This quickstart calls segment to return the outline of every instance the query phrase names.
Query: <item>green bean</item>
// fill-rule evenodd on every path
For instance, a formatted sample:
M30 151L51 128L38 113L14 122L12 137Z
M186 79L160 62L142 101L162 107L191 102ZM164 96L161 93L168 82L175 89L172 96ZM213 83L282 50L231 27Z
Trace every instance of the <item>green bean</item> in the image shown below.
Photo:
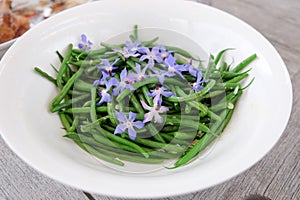
M78 79L74 84L74 89L82 91L89 92L91 91L92 84L86 82L80 79Z
M184 127L193 128L195 130L199 130L207 133L211 133L211 134L213 133L208 127L203 124L196 121L187 120L181 119L183 120L177 119L173 119L167 118L166 121L166 123L170 123L174 125L181 126L179 127Z
M225 62L223 60L219 68L220 73L228 72L229 68L228 64Z
M212 72L213 71L216 69L216 65L214 63L212 55L211 54L209 59L207 69L206 67L205 72L203 76L203 80L207 80Z
M63 112L70 114L86 114L90 113L90 108L88 107L74 107L67 109ZM99 113L107 113L107 107L101 106L100 107L96 107L96 112Z
M231 79L241 75L244 74L248 73L251 69L248 70L242 73L228 72L223 72L222 75L221 75L223 79Z
M169 141L169 144L177 144L187 146L191 144L187 141L180 139L176 138L169 134L164 133L160 135L163 137L168 143Z
M155 164L159 164L163 162L165 160L154 158L147 158L136 156L123 154L121 153L117 153L113 151L106 150L102 148L101 149L96 147L97 151L101 152L105 155L109 155L120 159L123 160L134 162L140 163Z
M139 146L133 142L122 138L109 132L105 130L99 126L95 127L95 128L106 137L111 140L119 143L124 144L128 146L132 146L130 147L137 149L143 156L144 154L144 157L148 158L149 156L150 155L146 152Z
M138 138L138 136L135 140L136 143L144 145L150 147L163 149L167 151L173 152L177 152L181 153L185 151L185 148L181 146L171 144L167 144L154 141L142 138Z
M75 116L72 124L68 131L71 132L75 132L77 127L79 123L79 116Z
M90 113L90 117L92 121L96 121L97 120L96 107L96 89L97 88L93 87L91 89L91 98Z
M222 57L226 51L231 50L233 50L233 48L228 48L226 49L225 49L219 52L216 57L214 61L215 66L217 66L217 65Z
M141 42L142 45L146 47L150 47L160 38L156 37L151 40L147 41L145 41Z
M144 97L148 105L152 107L153 105L153 101L151 97L149 96L148 95L149 90L148 89L146 86L142 86L141 88L142 92L144 95Z
M193 101L188 102L186 103L190 105L190 106L195 108L202 112L203 112L204 115L206 115L208 110L208 108L203 104L199 102ZM187 95L177 86L174 88L176 89L176 93L180 95L181 96Z
M59 111L68 107L75 103L76 103L87 98L88 96L89 98L89 94L85 94L68 100L67 101L56 105L51 108L50 109L51 112L53 113Z
M80 147L84 150L87 151L87 148L86 150L85 146L79 138L77 133L73 132L67 132L67 134L66 134L62 137L68 138L72 140Z
M62 89L63 88L63 84L62 82L63 76L66 70L68 63L69 60L71 56L73 45L71 44L69 44L67 48L67 52L66 55L63 60L60 68L58 72L56 81L57 83L58 88Z
M237 83L242 80L249 76L249 74L245 73L247 74L242 74L231 79L225 82L226 83Z
M193 58L194 60L194 57L188 52L178 47L170 46L166 45L165 48L168 50L175 51L175 53L176 53L183 56L187 58L191 58L189 59Z
M216 81L214 80L210 80L207 85L203 88L204 89L200 91L189 95L185 95L178 97L173 96L171 97L165 98L169 101L174 102L182 102L191 101L196 99L200 97L203 97L207 92L213 88L216 83Z
M70 65L71 64L78 67L85 67L90 66L88 67L93 66L95 66L101 64L101 60L81 60L77 61L70 61Z
M110 50L121 50L125 45L124 44L114 45L108 44L104 42L101 42L100 45L101 45L107 49Z
M69 122L69 121L66 116L67 116L67 115L61 112L58 113L63 126L67 132L68 131L69 131L71 127L70 123Z
M37 67L35 67L34 70L43 77L45 78L54 84L57 85L56 79L49 75L45 72L39 68Z
M107 110L109 117L110 115L110 120L115 127L117 124L117 119L116 115L114 111L114 102L113 98L111 98L111 102L108 102L107 105Z
M56 53L59 58L60 62L63 62L64 57L63 57L59 51L54 52Z
M50 64L50 65L55 72L58 73L58 71L54 65Z
M107 156L107 154L99 151L100 150L97 150L91 146L86 144L84 145L88 152L93 155L100 159L108 162L111 163L121 166L124 166L124 163L116 159L114 158L116 157Z
M170 126L164 126L161 131L162 132L171 132L176 131L180 128L178 126L174 126L172 125Z
M138 41L138 26L136 25L134 25L133 30L133 35L136 41L137 39ZM134 41L133 40L133 42L134 42Z
M232 72L236 72L236 73L241 71L242 70L247 66L258 57L256 56L258 55L254 54L250 56L237 65L232 71Z
M92 56L101 55L107 52L109 50L106 48L100 48L100 49L88 51L85 51L77 49L73 49L73 51L71 52L78 54L80 54L84 56Z
M75 81L83 72L83 68L79 68L79 69L69 80L63 87L59 94L52 100L51 106L52 108L56 105L60 103L70 89L73 85Z
M184 132L178 131L174 132L173 133L174 137L176 138L185 140L186 139L193 139L195 138L197 134L192 134Z
M223 83L217 83L214 89L219 90L225 91L232 90L233 90L238 87L239 88L241 88L241 85L239 83L235 83L225 82Z

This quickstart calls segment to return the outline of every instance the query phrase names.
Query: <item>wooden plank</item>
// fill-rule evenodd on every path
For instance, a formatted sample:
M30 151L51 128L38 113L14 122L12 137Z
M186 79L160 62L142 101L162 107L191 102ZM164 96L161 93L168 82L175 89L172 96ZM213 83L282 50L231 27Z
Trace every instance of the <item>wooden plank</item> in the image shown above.
M47 199L52 200L64 200L68 199L81 200L89 200L83 192L69 187L55 181L39 173L35 170L30 167L17 157L7 146L4 142L0 136L0 199L3 200L43 200Z
M299 59L298 56L300 53L300 33L299 29L300 25L300 4L298 0L290 0L283 2L279 0L245 0L241 1L237 0L212 0L212 6L225 11L241 19L256 29L266 37L278 50L282 57L287 58L286 64L289 65L289 70L291 74L296 73L300 68L296 64Z

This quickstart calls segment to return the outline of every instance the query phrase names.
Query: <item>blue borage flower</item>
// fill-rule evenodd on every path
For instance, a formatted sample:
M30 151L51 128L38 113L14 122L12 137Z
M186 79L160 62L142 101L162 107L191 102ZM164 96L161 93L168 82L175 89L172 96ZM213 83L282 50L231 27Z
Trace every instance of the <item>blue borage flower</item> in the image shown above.
M125 132L127 129L128 133L128 134L131 140L135 140L137 134L135 129L133 128L135 127L139 129L143 128L145 124L141 121L135 121L137 114L132 112L129 112L129 116L127 119L127 117L124 113L116 111L115 111L117 119L120 123L117 126L114 132L114 134L119 134Z
M111 63L110 63L108 59L101 59L102 65L97 65L96 67L99 69L105 70L105 72L112 76L114 76L115 73L113 73L113 70L117 69L118 67L113 66L119 61L119 58L118 58L116 59Z
M163 58L161 56L160 52L160 48L158 47L154 47L150 50L149 48L145 47L140 49L141 52L145 54L141 56L139 61L149 60L148 61L148 65L147 65L151 70L154 66L156 60L157 63L161 63L163 62Z
M147 93L147 95L153 97L154 99L157 95L158 96L158 100L157 100L158 105L161 105L162 103L162 96L167 97L169 97L174 96L173 92L167 91L165 90L169 90L168 89L162 86L157 85L155 88L156 89L149 90L151 91Z
M125 44L125 48L130 52L135 53L139 53L143 52L143 50L144 46L142 46L140 41L136 41L132 42L126 41Z
M117 81L116 86L118 86L114 88L112 94L115 96L119 95L122 92L126 89L135 90L135 89L132 85L128 80L127 75L127 71L126 67L121 71L120 76L120 81Z
M150 122L154 117L154 123L161 123L163 122L163 118L159 115L162 113L168 112L169 108L165 106L160 106L159 103L159 95L156 95L153 102L154 103L153 107L149 106L143 101L142 100L140 101L144 109L148 110L149 112L144 115L144 118L143 123Z
M81 41L78 45L78 48L84 51L88 51L90 50L93 43L89 40L88 40L86 35L85 34L81 34Z
M175 52L170 50L166 50L166 48L162 45L158 45L160 46L156 46L156 47L160 53L160 54L163 60L164 59L166 58L171 54Z
M135 73L133 72L128 74L127 79L128 77L128 81L132 83L140 81L150 76L148 75L146 75L147 66L146 68L145 66L142 70L140 64L136 63L136 67L134 69Z
M129 50L129 49L125 47L121 50L115 50L115 52L117 52L123 55L125 59L127 59L131 57L136 57L140 56L140 54Z
M166 75L170 77L175 76L176 74L180 76L182 79L186 79L185 78L182 74L182 72L188 71L188 67L190 66L186 65L179 65L176 63L176 59L171 53L164 61L164 63L168 68Z

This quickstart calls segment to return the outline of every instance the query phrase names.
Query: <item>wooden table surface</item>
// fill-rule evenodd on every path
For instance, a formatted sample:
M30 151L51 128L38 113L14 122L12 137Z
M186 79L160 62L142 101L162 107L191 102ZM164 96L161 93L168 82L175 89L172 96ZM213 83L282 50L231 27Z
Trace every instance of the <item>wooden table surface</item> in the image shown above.
M171 200L181 200L185 199L198 200L239 200L250 194L259 194L264 195L273 200L296 200L300 199L300 111L300 0L203 0L207 3L212 6L220 9L240 18L252 26L264 35L276 48L284 60L290 74L293 86L293 108L289 123L280 140L272 150L259 162L243 173L224 183L208 189L182 196L165 198ZM17 157L7 146L0 137L0 200L42 200L46 199L53 200L86 200L90 199L101 200L118 200L115 198L101 196L84 192L59 183L41 174L33 169Z

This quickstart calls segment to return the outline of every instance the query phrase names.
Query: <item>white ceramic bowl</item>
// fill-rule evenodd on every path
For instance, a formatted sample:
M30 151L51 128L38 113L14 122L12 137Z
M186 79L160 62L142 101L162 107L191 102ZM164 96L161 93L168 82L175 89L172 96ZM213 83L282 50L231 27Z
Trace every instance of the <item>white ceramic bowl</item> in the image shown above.
M286 68L280 56L271 44L258 32L242 21L226 13L211 7L191 2L179 0L105 0L87 4L70 9L56 15L42 22L27 32L13 44L4 56L0 64L0 89L2 93L0 107L0 127L1 135L10 148L22 159L37 170L50 177L65 184L90 192L119 197L146 198L164 197L189 193L210 187L225 181L246 170L266 155L279 139L289 119L292 102L292 92L290 79ZM214 53L229 47L236 48L231 53L236 63L256 52L259 58L251 65L253 69L250 74L256 80L244 94L240 100L231 121L222 136L209 154L187 166L173 170L162 169L151 173L127 173L111 169L107 167L83 151L72 142L61 137L64 133L57 115L48 112L48 105L57 92L54 86L33 72L33 68L37 66L50 73L52 69L49 64L58 64L55 52L57 50L63 51L68 43L76 43L81 33L87 34L91 40L97 42L104 41L125 31L130 31L135 23L144 28L158 28L180 33L188 37L209 53Z
M9 48L15 41L17 39L13 39L13 40L8 41L0 44L0 60L2 57Z

